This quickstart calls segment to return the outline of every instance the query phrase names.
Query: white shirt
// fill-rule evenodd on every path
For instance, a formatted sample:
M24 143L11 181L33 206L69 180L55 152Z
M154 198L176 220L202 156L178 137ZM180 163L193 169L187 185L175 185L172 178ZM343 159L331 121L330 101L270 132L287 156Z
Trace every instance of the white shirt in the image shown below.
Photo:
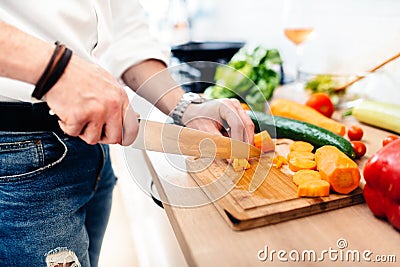
M144 11L137 0L44 0L0 0L0 20L1 20L37 37L50 42L60 41L73 51L73 53L102 66L113 74L116 78L120 78L123 72L129 67L146 59L153 58L167 62L170 51L156 41L154 37L150 35L145 19ZM0 102L8 99L35 102L31 95L35 85L0 77Z

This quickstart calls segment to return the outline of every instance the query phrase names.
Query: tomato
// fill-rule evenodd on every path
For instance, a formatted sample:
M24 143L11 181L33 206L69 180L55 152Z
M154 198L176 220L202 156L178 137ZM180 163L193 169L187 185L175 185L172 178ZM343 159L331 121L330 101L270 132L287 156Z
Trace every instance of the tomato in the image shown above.
M391 142L395 140L399 139L399 136L393 135L389 135L385 137L382 141L382 146L385 146Z
M364 156L366 153L366 146L363 142L359 141L351 141L351 144L355 152L356 156L356 158L360 158Z
M363 132L362 128L361 128L357 126L351 126L348 130L348 136L351 141L357 141L361 140L363 136Z
M334 111L334 106L329 96L325 93L315 93L310 96L306 102L306 105L316 110L327 117L331 117Z

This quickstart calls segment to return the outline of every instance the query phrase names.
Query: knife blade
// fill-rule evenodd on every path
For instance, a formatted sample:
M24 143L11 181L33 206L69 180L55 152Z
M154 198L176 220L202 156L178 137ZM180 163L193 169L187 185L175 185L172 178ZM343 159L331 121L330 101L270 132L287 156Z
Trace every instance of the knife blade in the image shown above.
M198 157L225 158L223 159L236 158L248 158L259 157L261 152L258 148L241 141L193 129L172 124L140 119L138 135L131 147L143 150L155 151L167 153Z

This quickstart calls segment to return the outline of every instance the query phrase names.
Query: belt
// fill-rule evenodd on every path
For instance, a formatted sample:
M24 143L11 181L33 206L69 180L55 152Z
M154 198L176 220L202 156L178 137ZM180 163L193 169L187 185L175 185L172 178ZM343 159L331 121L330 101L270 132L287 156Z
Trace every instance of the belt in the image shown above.
M58 121L58 117L49 113L50 110L47 103L43 102L39 103L19 102L0 102L0 131L24 132L47 131L51 131L62 132L59 126Z

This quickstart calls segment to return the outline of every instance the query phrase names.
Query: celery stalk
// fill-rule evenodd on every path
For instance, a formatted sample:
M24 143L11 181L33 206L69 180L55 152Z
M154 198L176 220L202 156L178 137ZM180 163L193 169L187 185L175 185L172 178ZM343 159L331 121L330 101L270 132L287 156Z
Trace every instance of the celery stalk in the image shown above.
M368 100L364 100L353 108L352 114L358 121L388 130L398 133L400 133L400 105L386 103Z

